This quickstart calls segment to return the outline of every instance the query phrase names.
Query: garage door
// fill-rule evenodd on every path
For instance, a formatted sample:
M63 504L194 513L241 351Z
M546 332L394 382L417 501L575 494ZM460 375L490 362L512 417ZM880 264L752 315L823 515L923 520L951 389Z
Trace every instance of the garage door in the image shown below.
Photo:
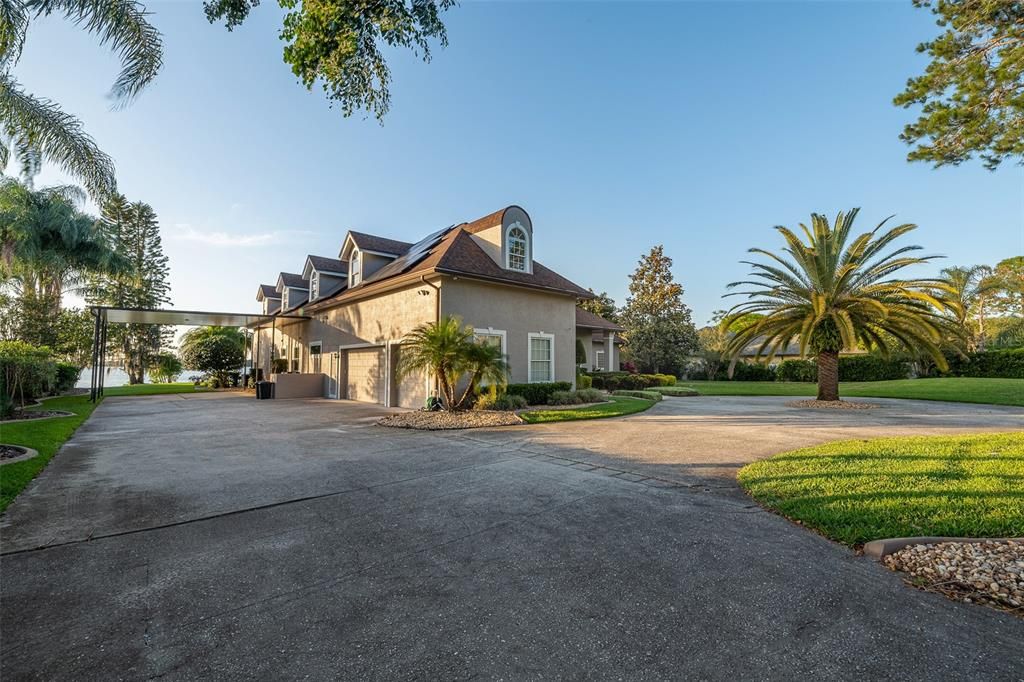
M385 385L383 349L348 350L346 380L347 390L346 394L349 399L383 404Z
M393 403L401 407L418 409L424 407L427 396L425 372L414 372L402 378L398 378L397 368L400 364L401 347L396 348L394 368L396 368L395 375L396 395Z

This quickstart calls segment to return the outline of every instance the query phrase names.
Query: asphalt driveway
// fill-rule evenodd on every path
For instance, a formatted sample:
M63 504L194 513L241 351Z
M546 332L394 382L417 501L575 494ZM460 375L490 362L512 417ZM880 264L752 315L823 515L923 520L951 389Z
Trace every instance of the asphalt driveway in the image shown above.
M735 468L756 457L822 440L890 434L1020 429L1024 409L894 401L879 410L821 414L783 408L774 398L672 399L629 419L458 433L426 433L377 428L378 408L336 401L263 401L217 394L107 400L3 518L0 569L1 674L6 678L417 678L710 678L879 677L1019 679L1024 668L1024 620L906 588L890 571L751 505L731 482Z

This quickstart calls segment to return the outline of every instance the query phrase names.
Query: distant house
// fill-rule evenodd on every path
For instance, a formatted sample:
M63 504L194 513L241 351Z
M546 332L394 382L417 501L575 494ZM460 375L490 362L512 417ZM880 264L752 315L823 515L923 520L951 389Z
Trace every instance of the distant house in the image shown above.
M770 360L767 357L767 351L759 357L756 355L758 350L764 342L764 337L761 337L749 343L739 354L740 359L750 362L757 362L771 364L778 364L785 360L801 359L799 339L792 341L783 348L780 348ZM863 354L866 352L860 349L850 351L842 351L841 356ZM812 353L808 348L808 354Z
M615 371L619 370L619 347L622 342L618 335L624 329L617 324L577 306L576 311L576 319L577 339L582 345L585 357L580 364L581 369L592 370Z
M518 206L509 206L479 219L435 231L414 244L356 231L345 234L336 258L309 255L300 274L281 272L273 291L261 285L257 299L269 314L273 309L272 293L280 298L279 313L306 316L311 319L277 318L259 328L257 367L265 375L271 372L272 358L288 358L291 372L324 375L324 395L395 406L420 407L434 390L431 378L420 373L402 377L398 371L405 336L419 325L452 315L474 328L478 341L499 346L507 357L512 382L576 381L576 338L588 340L588 352L606 366L618 368L614 336L620 328L596 316L581 316L576 301L593 295L534 259L535 229L527 212Z

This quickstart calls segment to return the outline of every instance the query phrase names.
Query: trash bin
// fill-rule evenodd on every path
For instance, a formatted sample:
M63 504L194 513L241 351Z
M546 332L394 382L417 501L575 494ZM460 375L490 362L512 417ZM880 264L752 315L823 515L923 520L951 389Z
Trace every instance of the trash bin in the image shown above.
M272 399L274 396L274 390L275 386L274 382L266 381L257 382L256 389L256 395L257 399Z

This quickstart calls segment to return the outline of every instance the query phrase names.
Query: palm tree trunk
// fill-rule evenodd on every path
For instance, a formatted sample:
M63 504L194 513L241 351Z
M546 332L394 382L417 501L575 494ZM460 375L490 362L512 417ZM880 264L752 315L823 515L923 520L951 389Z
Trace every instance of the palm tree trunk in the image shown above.
M838 351L820 351L817 356L818 376L818 388L817 399L823 401L839 401L839 384Z

